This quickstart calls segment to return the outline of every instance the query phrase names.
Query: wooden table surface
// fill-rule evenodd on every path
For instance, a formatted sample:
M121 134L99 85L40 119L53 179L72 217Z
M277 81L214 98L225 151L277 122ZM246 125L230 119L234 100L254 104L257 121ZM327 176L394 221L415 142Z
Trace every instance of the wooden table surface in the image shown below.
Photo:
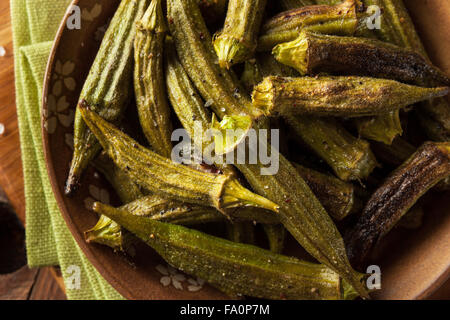
M25 205L23 176L21 160L18 125L15 104L15 100L13 51L9 5L9 0L1 0L0 5L0 44L6 51L6 55L0 58L0 123L5 125L5 134L0 137L0 187L4 190L20 220L25 224ZM66 299L65 295L62 289L63 285L57 269L53 268L30 269L25 266L15 272L7 275L0 275L0 299ZM450 280L430 298L441 299L450 299Z

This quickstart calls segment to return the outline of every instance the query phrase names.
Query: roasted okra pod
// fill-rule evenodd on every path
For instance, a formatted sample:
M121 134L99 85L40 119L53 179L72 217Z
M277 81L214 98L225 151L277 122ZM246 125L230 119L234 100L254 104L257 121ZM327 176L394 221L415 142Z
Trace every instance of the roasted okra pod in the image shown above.
M319 118L305 116L301 117L286 117L293 130L296 138L300 139L304 143L310 148L332 168L337 177L344 181L355 180L362 180L368 177L377 165L377 162L371 150L368 142L353 136L340 124L335 120L328 118Z
M109 121L115 121L119 119L125 108L132 89L130 83L132 78L133 54L133 44L135 36L135 22L141 18L150 0L122 0L112 20L104 37L99 50L91 68L80 95L75 117L74 132L74 151L69 174L66 184L65 193L70 194L77 188L81 175L90 162L95 158L101 148L95 137L84 122L80 113L80 106L91 107L103 117Z
M351 75L371 76L377 78L385 78L409 83L420 84L431 81L443 85L450 85L450 79L441 71L432 65L423 57L414 51L376 40L372 39L323 35L304 30L296 40L278 45L273 51L276 59L280 62L294 68L303 75L311 75L323 72L333 74L337 73Z
M316 3L312 0L280 0L279 3L279 4L283 11L284 10L289 10L302 7L314 5Z
M232 296L247 296L270 299L344 299L354 297L355 293L345 281L341 281L339 275L324 266L307 262L273 253L254 246L237 243L218 238L184 227L160 222L143 217L135 216L123 210L104 211L106 214L122 226L136 235L154 249L171 265L188 274L204 279L213 286Z
M288 78L284 77L266 77L262 83L255 87L252 97L254 106L260 109L268 116L288 115L311 114L321 116L358 117L382 114L403 108L418 102L437 97L448 95L448 87L426 88L404 84L391 80L362 77L331 77L321 76L317 77Z
M381 238L389 232L406 212L412 207L421 196L440 181L450 176L450 143L435 143L427 142L412 155L402 166L395 170L387 180L379 188L372 196L366 205L356 225L349 233L346 237L346 241L349 257L355 266L361 266L367 258L373 248Z
M180 164L175 164L172 160L158 155L142 146L95 113L86 108L80 108L81 112L85 121L97 138L102 146L118 167L127 172L135 181L148 190L155 193L189 203L212 206L223 212L227 209L244 206L260 207L277 212L279 207L272 202L251 192L240 185L236 178L232 176L201 172Z
M244 61L252 57L257 45L257 39L267 0L230 0L228 6L228 10L223 30L214 36L214 48L219 59L219 63L222 68L229 68L233 65Z
M172 132L172 126L170 116L170 108L167 99L164 82L163 55L164 42L167 30L165 19L161 6L161 0L152 0L147 10L142 18L136 25L136 36L134 44L135 67L134 72L134 85L136 100L140 123L143 131L147 139L154 151L163 156L170 158L172 150L171 136Z

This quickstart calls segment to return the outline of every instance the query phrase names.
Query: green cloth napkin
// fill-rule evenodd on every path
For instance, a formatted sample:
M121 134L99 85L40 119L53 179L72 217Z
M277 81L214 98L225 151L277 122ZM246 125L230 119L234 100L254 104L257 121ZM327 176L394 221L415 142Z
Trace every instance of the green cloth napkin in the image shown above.
M76 243L62 218L53 195L45 166L41 136L41 125L40 116L42 88L47 59L58 27L69 4L70 0L11 0L11 9L15 62L16 101L19 126L25 186L26 208L26 243L29 267L37 267L59 265L66 283L66 291L68 299L124 299L99 274L89 262ZM80 270L79 285L75 278Z

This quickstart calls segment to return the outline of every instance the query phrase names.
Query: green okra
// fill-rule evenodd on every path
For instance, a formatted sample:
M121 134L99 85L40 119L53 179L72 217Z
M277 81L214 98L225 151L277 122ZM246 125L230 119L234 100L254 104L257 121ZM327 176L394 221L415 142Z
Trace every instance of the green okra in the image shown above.
M135 34L134 24L143 14L149 3L149 0L122 0L109 26L103 39L99 50L87 77L80 95L75 117L74 132L74 151L69 174L66 184L65 193L70 194L74 192L78 185L81 176L88 165L100 151L101 147L95 137L84 122L79 110L81 106L88 106L92 108L108 121L116 121L121 117L131 93L131 89L133 58L133 46Z
M339 275L324 266L307 262L273 253L269 251L253 246L234 242L208 235L198 231L133 215L123 210L104 210L107 215L122 226L138 236L161 255L169 264L186 273L204 279L211 285L228 294L271 299L343 299L354 297L355 293L345 281L341 281Z
M343 35L353 35L356 31L359 23L358 10L358 2L355 0L347 0L335 6L310 6L298 8L281 13L272 18L263 25L261 34L258 43L257 51L271 51L273 47L281 43L288 42L296 39L303 28L321 33Z
M267 237L270 251L276 253L281 254L284 248L284 244L286 235L286 230L283 225L277 224L264 224L263 229Z
M301 117L292 117L290 116L286 118L294 132L295 136L303 142L332 168L337 177L344 181L355 180L361 180L367 178L377 165L377 161L371 150L368 142L357 138L352 135L340 124L336 120L329 118L318 118L305 116Z
M138 185L132 181L132 180L126 172L115 165L108 155L102 152L93 162L95 168L100 171L116 192L120 199L122 203L128 203L144 196L144 193Z
M180 164L174 163L171 159L165 158L145 148L99 116L94 112L82 107L80 110L85 121L97 138L102 146L118 167L127 172L135 181L148 190L157 194L189 203L211 206L223 212L227 209L243 206L252 206L264 208L277 212L278 205L260 196L253 193L241 186L235 177L230 175L208 173L195 170Z
M450 143L435 143L427 142L421 147L401 166L395 170L377 190L368 201L357 223L346 236L347 249L351 260L356 266L361 266L367 258L373 248L382 237L386 235L417 201L421 196L439 182L450 175Z
M163 50L165 37L167 32L167 28L161 5L161 0L152 0L147 10L141 20L136 23L136 35L134 45L134 58L135 63L134 72L134 85L136 101L140 122L143 132L154 151L163 156L170 158L172 150L171 133L172 135L172 126L170 116L170 108L167 99L164 81L163 58Z
M427 88L409 85L392 80L350 76L348 77L330 76L308 77L294 78L267 76L262 83L256 86L252 95L253 105L261 110L268 116L288 115L311 114L319 116L356 117L378 115L400 109L418 102L433 98L448 95L449 87Z
M219 61L219 65L223 68L229 69L232 65L243 62L252 57L257 45L257 38L261 24L267 0L229 0L228 9L223 30L216 34L213 40L214 48L217 54Z
M335 220L340 221L352 213L356 212L360 207L360 203L355 194L355 187L350 183L345 182L332 176L309 169L298 164L295 165L295 166L307 183L313 192L321 202L324 207L327 211Z
M343 240L333 222L320 203L292 165L275 149L271 149L269 145L267 151L278 157L279 171L273 175L262 175L261 171L264 167L261 163L253 164L237 164L236 166L244 175L254 190L274 201L280 206L279 213L280 221L294 237L311 255L337 272L345 279L364 297L368 297L367 291L360 281L363 277L351 268L346 255ZM180 60L195 86L206 101L211 101L213 110L219 117L251 114L260 118L261 113L251 106L250 99L240 91L234 90L240 86L234 76L226 70L220 68L215 64L216 59L210 36L198 7L193 0L173 0L168 3L168 11L169 27L175 43Z
M301 7L310 6L315 4L313 0L280 0L279 3L279 4L283 11L284 10L290 10Z
M278 61L294 68L302 75L313 75L323 72L333 74L339 73L349 75L371 76L377 78L385 78L419 85L426 82L432 82L443 85L450 85L450 79L441 71L430 63L423 57L414 51L377 40L355 37L347 37L323 35L304 30L300 34L298 38L293 41L278 45L273 50L273 54Z
M401 137L396 137L390 146L384 143L376 142L372 142L371 146L376 156L381 162L397 167L406 161L417 149L417 148L412 145Z

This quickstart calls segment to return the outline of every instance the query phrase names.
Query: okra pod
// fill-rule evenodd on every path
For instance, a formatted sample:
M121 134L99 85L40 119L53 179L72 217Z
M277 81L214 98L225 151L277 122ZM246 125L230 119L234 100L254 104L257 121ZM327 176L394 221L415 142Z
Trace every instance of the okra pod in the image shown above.
M252 96L253 104L268 116L310 114L321 116L356 117L377 115L393 111L431 98L444 96L448 94L448 87L426 88L404 84L391 80L362 77L338 77L328 76L292 78L267 76L262 83L256 86Z
M254 246L233 242L205 234L198 231L175 225L160 222L136 216L121 210L112 210L105 213L122 226L135 234L160 254L169 264L186 273L204 279L211 285L228 294L270 299L345 299L351 295L343 293L350 287L345 283L340 281L339 275L324 266L301 261L295 258L286 257Z
M423 57L414 51L376 40L354 37L342 37L319 34L303 30L298 38L291 42L280 44L273 49L273 54L278 61L294 68L302 75L313 75L323 72L333 74L337 73L351 75L371 76L377 78L385 78L419 85L431 81L443 85L450 85L450 79L440 70L432 65Z
M358 4L356 0L347 0L335 6L308 6L295 9L280 13L265 23L262 28L262 33L258 41L258 51L271 51L273 47L278 44L295 40L303 28L326 34L348 35L352 35L356 32L359 18L357 14L358 8Z
M253 193L241 186L234 176L201 172L182 165L174 163L171 159L165 158L145 148L99 116L94 112L86 108L80 108L81 112L85 121L96 136L103 148L113 160L117 166L128 173L135 181L148 190L157 194L189 203L212 206L222 212L227 209L243 206L251 206L264 208L277 212L279 206L268 200Z
M351 268L345 250L343 240L333 222L317 199L295 169L278 151L267 146L268 153L278 157L279 169L275 175L261 175L263 164L236 164L237 168L242 172L254 190L275 202L280 206L279 215L281 222L294 237L311 255L337 272L345 279L364 297L368 297L367 289L360 282L362 276ZM248 97L234 90L239 87L231 73L217 66L214 50L210 41L210 36L198 7L193 0L173 0L168 3L168 12L169 26L176 45L179 57L186 71L202 96L207 101L211 99L213 109L219 118L229 116L255 114ZM261 116L261 112L256 112L257 117Z
M286 119L294 131L296 137L303 142L332 168L337 177L344 181L355 180L361 180L367 178L378 164L373 154L367 141L357 138L352 135L340 124L336 120L327 118L305 117L287 117Z
M253 87L260 83L263 79L261 68L259 64L256 60L252 61L246 61L244 65L244 70L241 76L240 80L242 84L245 88L246 90L250 95L253 90Z
M130 85L132 80L133 52L133 46L135 35L135 22L140 19L148 5L150 0L122 0L109 26L103 39L99 50L87 77L80 95L75 117L74 132L74 151L69 174L64 192L69 195L74 192L78 185L81 175L100 150L101 146L84 122L80 113L80 106L88 106L92 108L108 121L117 121L123 113L132 89Z
M257 45L257 38L260 28L267 0L229 0L228 9L223 30L216 34L213 40L214 48L219 59L219 65L223 68L229 69L232 65L243 62L252 57Z
M387 234L400 219L414 204L421 196L440 181L450 176L450 143L435 143L427 142L421 147L400 167L394 171L391 175L379 188L372 196L366 205L356 225L349 233L346 237L346 240L349 257L355 265L361 266L373 248L382 237Z
M172 150L171 136L172 132L172 126L170 116L170 108L167 99L164 82L163 55L164 42L167 31L167 27L161 6L161 0L152 0L147 10L141 20L136 23L136 35L134 45L134 55L135 59L134 76L134 85L136 101L140 123L147 140L150 144L154 151L163 156L170 158Z
M286 230L283 225L277 224L265 224L264 223L263 228L268 240L269 246L270 251L276 253L281 254L284 248L284 243L286 235Z
M358 209L359 205L359 201L356 197L354 187L351 183L344 182L330 175L324 174L319 172L302 166L298 164L294 165L308 185L327 211L335 220L340 221Z

